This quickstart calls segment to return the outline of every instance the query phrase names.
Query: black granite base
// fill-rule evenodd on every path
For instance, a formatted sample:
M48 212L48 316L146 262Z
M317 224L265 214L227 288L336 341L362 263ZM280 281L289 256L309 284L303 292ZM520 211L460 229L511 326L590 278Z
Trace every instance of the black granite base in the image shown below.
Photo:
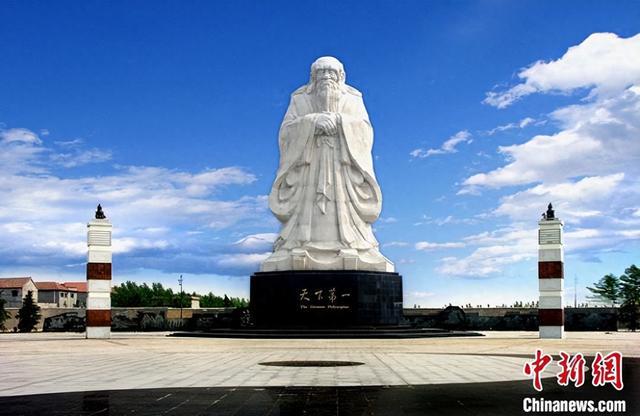
M402 277L397 273L361 271L282 271L278 272L258 272L251 276L250 298L251 314L257 328L304 328L309 329L396 326L402 322Z

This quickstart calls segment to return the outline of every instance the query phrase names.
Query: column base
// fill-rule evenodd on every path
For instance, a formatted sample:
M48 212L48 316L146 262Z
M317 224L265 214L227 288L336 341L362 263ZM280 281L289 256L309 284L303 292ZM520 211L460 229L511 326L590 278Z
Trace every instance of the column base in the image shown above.
M539 326L539 339L564 339L564 326Z
M111 335L111 328L109 327L103 326L105 327L87 327L86 330L86 338L89 339L109 339Z

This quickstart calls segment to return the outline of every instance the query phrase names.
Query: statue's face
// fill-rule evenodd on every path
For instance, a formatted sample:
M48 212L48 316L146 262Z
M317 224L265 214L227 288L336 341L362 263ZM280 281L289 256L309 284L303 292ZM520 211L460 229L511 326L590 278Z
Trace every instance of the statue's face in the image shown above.
M314 70L313 74L314 82L316 88L324 89L328 87L335 88L339 88L340 76L339 70L330 66L322 66Z
M311 88L315 88L319 86L327 86L338 87L345 82L345 74L343 66L335 57L325 56L317 59L311 66L310 81L313 84Z
M329 81L338 82L339 78L338 70L328 67L323 68L316 69L315 77L317 82L324 82Z

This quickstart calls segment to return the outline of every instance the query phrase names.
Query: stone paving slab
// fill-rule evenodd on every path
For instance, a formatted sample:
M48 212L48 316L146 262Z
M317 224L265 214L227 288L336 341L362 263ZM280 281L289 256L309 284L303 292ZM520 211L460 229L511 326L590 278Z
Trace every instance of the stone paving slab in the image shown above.
M111 340L84 340L82 334L0 334L0 396L8 396L62 392L131 389L195 387L227 387L427 385L509 381L525 379L521 367L539 347L549 354L557 355L559 351L592 355L596 352L620 351L625 356L640 357L640 333L569 333L566 340L538 340L535 333L491 332L484 337L393 340L272 340L174 338L156 333L115 333ZM353 367L276 367L259 365L267 361L301 361L305 360L357 361L365 364ZM544 374L552 377L554 370Z

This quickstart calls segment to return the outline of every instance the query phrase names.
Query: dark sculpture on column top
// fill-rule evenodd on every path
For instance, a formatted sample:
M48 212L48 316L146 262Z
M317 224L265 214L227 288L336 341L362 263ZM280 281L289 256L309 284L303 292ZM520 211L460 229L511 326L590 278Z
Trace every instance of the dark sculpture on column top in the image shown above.
M545 214L543 214L544 219L549 220L551 220L555 219L555 213L554 211L551 203L549 203L548 208Z
M97 209L95 215L95 219L106 219L106 217L104 213L100 204L98 204Z

